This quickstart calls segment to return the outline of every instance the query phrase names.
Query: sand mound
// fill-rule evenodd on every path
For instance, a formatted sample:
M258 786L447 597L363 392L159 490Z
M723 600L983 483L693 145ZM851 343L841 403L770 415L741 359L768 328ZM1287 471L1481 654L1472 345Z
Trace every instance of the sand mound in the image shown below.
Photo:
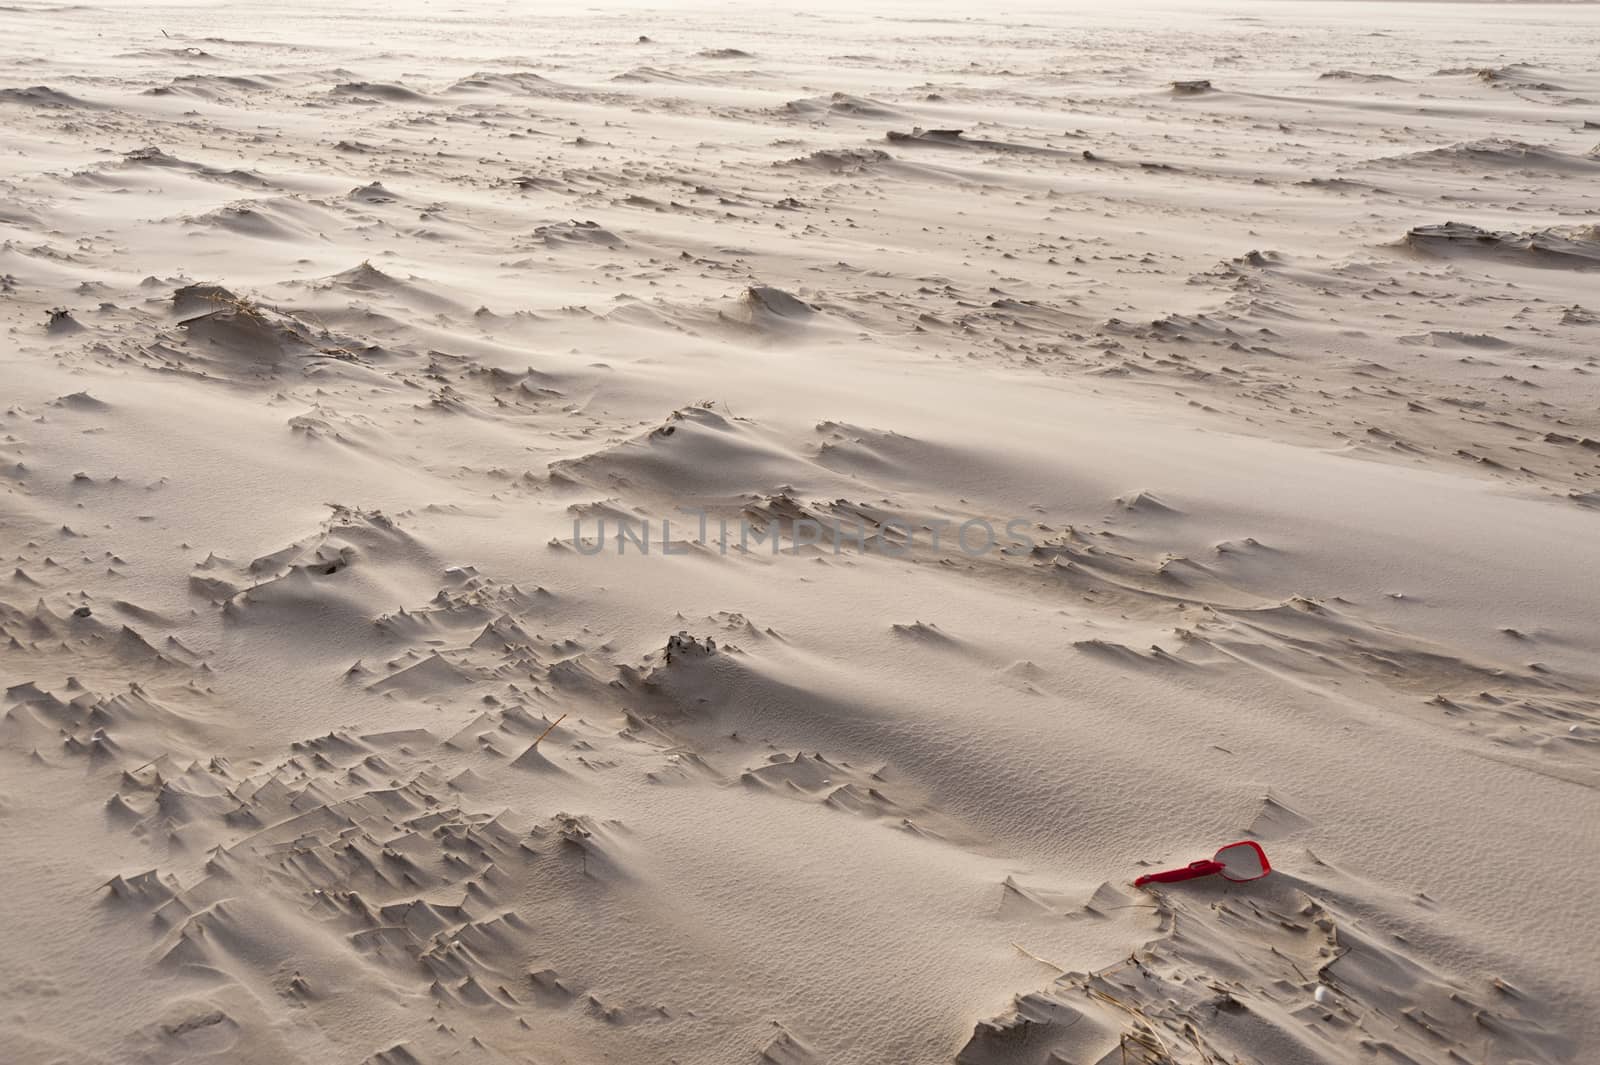
M794 321L802 321L811 317L816 313L815 308L787 292L770 286L751 286L744 295L744 302L756 319L773 318Z
M888 153L878 149L825 149L815 151L804 157L790 160L787 165L813 168L833 174L860 174L874 170L892 161L893 157Z
M1600 227L1588 226L1541 230L1528 233L1493 232L1465 223L1448 222L1441 225L1420 226L1409 230L1404 240L1406 246L1431 255L1485 258L1549 268L1588 269L1600 268Z
M271 79L237 75L205 74L177 75L167 84L144 90L149 95L180 95L213 102L229 101L246 94L269 91L277 86Z
M146 353L152 364L162 369L244 383L268 379L291 366L304 370L312 360L327 359L354 362L365 345L306 322L292 314L237 295L215 284L191 284L176 289L171 298L183 336L182 345L155 344Z
M729 503L742 494L769 492L773 486L804 481L815 475L815 467L756 428L705 407L688 407L675 411L662 425L620 444L575 459L561 460L550 465L550 477L563 483L582 484L607 492L625 484L632 492L670 493L675 487L698 499L717 498Z
M1373 927L1342 890L1323 888L1295 877L1275 877L1254 888L1214 887L1197 892L1156 891L1157 912L1168 934L1146 945L1123 963L1098 971L1066 973L1045 991L1019 997L1006 1016L980 1024L956 1060L966 1065L986 1065L1055 1059L1079 1061L1154 1060L1189 1063L1231 1060L1337 1060L1379 1047L1398 1060L1445 1065L1482 1052L1485 1041L1508 1059L1555 1063L1568 1051L1563 1041L1526 1013L1516 994L1467 988L1461 977L1443 974L1414 959L1399 938ZM1198 1027L1191 1020L1198 1012L1209 1020ZM1106 903L1125 900L1112 891Z
M1385 74L1344 70L1325 71L1318 75L1319 80L1334 80L1376 84L1381 83L1396 83L1405 80L1394 76Z
M119 166L131 169L150 167L184 172L208 180L257 189L274 189L274 184L253 171L241 169L226 169L205 165L171 155L156 146L148 146L127 152Z
M83 411L103 412L112 409L111 405L93 396L85 390L60 397L54 401L55 405Z
M313 223L317 214L301 201L286 200L244 201L230 204L218 209L186 220L189 225L256 239L283 241L315 241L319 229Z
M347 199L357 202L373 205L385 205L397 202L401 199L380 181L374 181L364 185L355 187L346 194Z
M965 131L958 129L924 129L915 126L910 132L890 131L884 136L890 141L902 145L921 146L959 150L984 150L1009 153L1064 157L1078 159L1086 157L1081 150L1066 150L965 136Z
M610 80L617 82L643 84L701 84L703 80L693 76L681 74L661 68L646 66L640 66L614 76Z
M566 222L537 226L532 234L535 240L547 246L597 246L615 249L625 247L627 242L610 230L591 220L582 221L570 220Z
M1568 91L1560 86L1547 81L1537 80L1537 69L1525 64L1510 64L1501 67L1459 68L1438 71L1435 75L1468 75L1480 82L1502 90L1552 92L1563 92Z
M277 364L291 357L309 354L317 350L308 328L294 318L243 300L233 300L223 307L186 319L180 323L190 336L208 350L246 363Z
M0 89L0 103L7 103L29 107L55 109L76 108L81 109L98 107L76 97L47 86L40 85L24 88L8 88Z
M366 260L353 267L313 282L311 286L315 291L352 293L367 299L434 312L460 311L466 309L462 303L439 291L439 287L425 279L414 277L403 279L390 274Z
M431 98L406 86L394 83L370 82L361 81L340 83L329 90L330 94L366 102L377 101L392 103L413 103L428 102Z
M823 117L834 115L881 120L904 120L906 116L902 111L882 102L841 92L835 92L826 96L811 97L787 102L784 106L785 111L794 115L809 117Z
M225 287L208 283L197 283L183 286L175 290L171 296L174 312L184 318L220 310L239 302L239 298Z
M1497 138L1490 138L1415 153L1383 161L1390 164L1423 166L1442 169L1463 167L1555 172L1591 172L1600 167L1600 160L1571 155L1547 146Z
M522 94L547 92L556 87L554 83L539 74L529 71L510 71L506 72L480 72L459 80L449 87L448 92Z

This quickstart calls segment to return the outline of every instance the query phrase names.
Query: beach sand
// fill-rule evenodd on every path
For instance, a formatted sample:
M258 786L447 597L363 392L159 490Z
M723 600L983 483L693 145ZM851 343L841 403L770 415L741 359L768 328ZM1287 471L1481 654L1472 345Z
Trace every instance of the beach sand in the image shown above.
M1589 6L1285 3L717 5L10 3L0 13L0 828L0 1060L43 1063L937 1063L1561 1063L1599 1056L1600 664L1600 9ZM1275 865L1267 879L1132 887L1134 877L1258 839Z

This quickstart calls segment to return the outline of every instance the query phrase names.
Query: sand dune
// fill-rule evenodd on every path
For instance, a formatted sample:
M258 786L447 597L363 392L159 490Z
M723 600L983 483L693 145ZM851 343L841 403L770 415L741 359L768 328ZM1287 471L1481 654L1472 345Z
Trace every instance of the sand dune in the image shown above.
M17 3L1 7L0 314L0 837L9 873L0 901L0 1061L44 1063L1096 1063L1583 1063L1600 1049L1600 939L1586 915L1599 858L1600 680L1593 573L1600 572L1599 240L1600 18L1590 6L1156 3L1108 7L825 4L796 9L348 5ZM1256 882L1132 883L1243 838L1262 842L1274 871Z

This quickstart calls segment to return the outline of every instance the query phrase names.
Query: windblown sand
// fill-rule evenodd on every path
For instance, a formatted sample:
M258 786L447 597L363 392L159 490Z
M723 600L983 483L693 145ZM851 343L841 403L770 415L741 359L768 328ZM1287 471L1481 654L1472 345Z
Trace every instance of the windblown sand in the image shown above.
M1202 6L903 4L551 9L535 4L41 4L0 7L0 689L0 1061L433 1065L445 1063L1556 1063L1600 1056L1600 606L1600 11L1592 7L1217 3ZM1245 837L1262 841L1277 870L1263 881L1133 888L1132 879ZM861 538L807 545L804 530L849 521ZM648 523L649 554L615 532Z

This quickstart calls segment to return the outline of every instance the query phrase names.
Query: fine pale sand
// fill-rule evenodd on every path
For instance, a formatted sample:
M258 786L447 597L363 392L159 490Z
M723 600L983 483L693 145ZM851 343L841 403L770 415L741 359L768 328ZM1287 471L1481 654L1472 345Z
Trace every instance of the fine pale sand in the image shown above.
M961 2L555 8L505 3L7 3L0 11L0 1059L7 1065L589 1063L1580 1064L1600 1057L1600 607L1600 10L1591 7L1293 3L989 5ZM1256 838L1276 865L1266 880L1132 887L1134 877Z

